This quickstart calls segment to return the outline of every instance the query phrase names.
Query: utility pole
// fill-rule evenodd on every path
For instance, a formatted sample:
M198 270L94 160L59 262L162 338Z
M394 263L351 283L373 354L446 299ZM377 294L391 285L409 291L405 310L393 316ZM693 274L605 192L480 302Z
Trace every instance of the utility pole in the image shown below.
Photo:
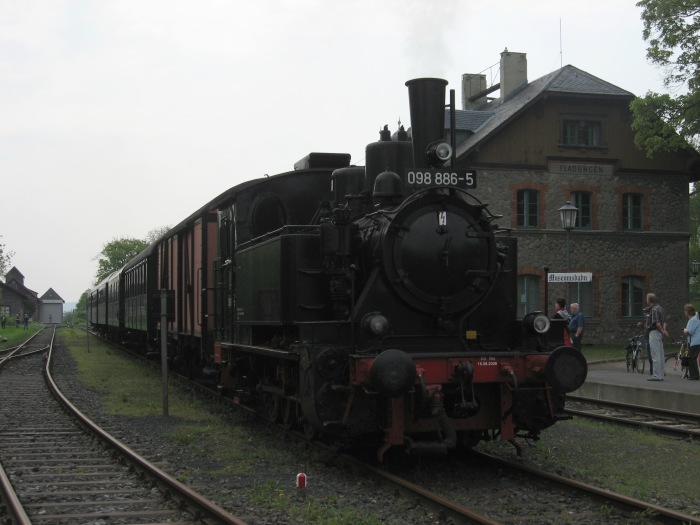
M167 304L168 290L163 288L160 292L161 307L160 326L161 348L161 361L162 383L162 398L163 416L167 418L169 414L168 405L168 376L167 341L167 327L168 319Z

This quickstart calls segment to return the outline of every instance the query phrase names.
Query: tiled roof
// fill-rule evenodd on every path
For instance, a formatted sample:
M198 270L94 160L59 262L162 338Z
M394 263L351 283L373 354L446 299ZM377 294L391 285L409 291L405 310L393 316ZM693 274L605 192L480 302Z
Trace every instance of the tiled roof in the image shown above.
M461 110L455 110L455 116L456 128L459 130L466 130L474 133L486 122L493 117L493 112L487 111ZM450 111L448 108L445 113L445 126L448 130L450 126Z
M581 96L596 96L617 97L631 99L635 97L632 93L617 87L571 65L562 68L528 83L519 90L510 95L505 101L499 99L486 103L476 110L462 110L456 111L457 130L472 131L474 134L458 145L457 152L459 156L467 154L481 143L486 140L507 121L521 113L537 99L547 93L566 94ZM449 128L449 114L446 118L446 128Z
M634 97L633 94L572 66L569 65L557 71L554 78L547 85L545 91L551 92L597 95L605 95L627 97Z

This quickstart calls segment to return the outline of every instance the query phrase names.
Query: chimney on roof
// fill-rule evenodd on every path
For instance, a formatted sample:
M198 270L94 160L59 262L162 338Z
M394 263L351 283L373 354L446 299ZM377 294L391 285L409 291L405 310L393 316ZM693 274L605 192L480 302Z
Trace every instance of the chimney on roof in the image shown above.
M486 75L482 74L462 74L462 110L470 110L475 108L485 101L486 83ZM474 96L481 93L485 94L481 97L476 97Z
M511 52L506 48L501 54L500 67L500 97L503 102L513 93L527 83L527 62L525 53Z

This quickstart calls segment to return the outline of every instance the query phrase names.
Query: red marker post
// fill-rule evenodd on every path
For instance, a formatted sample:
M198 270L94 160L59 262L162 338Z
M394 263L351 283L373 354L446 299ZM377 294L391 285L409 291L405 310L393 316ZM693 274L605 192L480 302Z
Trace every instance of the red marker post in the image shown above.
M296 482L297 492L296 490L297 499L301 501L306 499L306 489L307 477L305 473L299 473L296 477Z

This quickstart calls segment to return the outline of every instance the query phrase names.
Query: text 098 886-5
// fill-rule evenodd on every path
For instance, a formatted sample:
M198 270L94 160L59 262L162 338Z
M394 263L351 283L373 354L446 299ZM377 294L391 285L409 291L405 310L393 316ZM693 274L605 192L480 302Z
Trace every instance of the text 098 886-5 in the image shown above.
M438 170L422 169L408 171L405 179L408 186L425 188L430 187L454 187L470 189L476 188L476 173L474 170L464 171L452 171Z

